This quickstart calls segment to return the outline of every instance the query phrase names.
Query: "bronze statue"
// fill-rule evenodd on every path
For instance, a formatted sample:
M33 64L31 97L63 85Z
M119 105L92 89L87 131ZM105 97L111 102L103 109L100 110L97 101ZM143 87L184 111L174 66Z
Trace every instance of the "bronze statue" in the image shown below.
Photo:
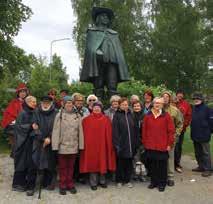
M110 28L114 15L112 10L108 8L97 7L93 7L92 12L92 18L94 22L95 26L88 28L87 33L85 53L83 67L81 72L80 81L85 82L89 82L93 83L94 87L94 92L99 98L103 99L105 95L104 87L106 86L108 91L108 96L111 96L117 94L117 85L119 82L128 81L129 79L129 75L127 65L124 58L123 52L119 38L118 33Z

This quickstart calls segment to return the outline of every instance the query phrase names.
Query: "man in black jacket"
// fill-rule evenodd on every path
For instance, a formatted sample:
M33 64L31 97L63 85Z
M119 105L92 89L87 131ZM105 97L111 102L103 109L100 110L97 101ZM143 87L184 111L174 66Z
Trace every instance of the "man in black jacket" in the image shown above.
M202 176L207 177L211 175L211 163L210 142L211 137L210 116L210 109L204 104L204 100L203 95L199 93L196 93L193 95L194 105L192 112L191 133L191 137L193 141L194 145L195 155L198 165L198 167L194 169L191 170L197 172L202 172Z
M39 173L43 175L42 177L43 177L41 185L48 190L54 190L55 186L56 178L56 153L52 151L51 145L51 139L53 126L55 117L58 111L55 108L52 98L48 96L44 96L41 100L41 103L37 110L35 111L34 116L34 120L33 122L38 125L38 129L35 133L34 141L33 146L33 153L32 157L34 162L36 166L39 171Z

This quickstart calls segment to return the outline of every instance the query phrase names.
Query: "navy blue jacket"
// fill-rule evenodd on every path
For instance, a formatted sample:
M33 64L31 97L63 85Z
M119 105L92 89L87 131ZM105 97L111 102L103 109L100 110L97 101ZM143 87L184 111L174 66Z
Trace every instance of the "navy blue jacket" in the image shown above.
M210 109L203 103L199 105L195 105L192 110L192 114L191 131L191 137L193 141L200 142L209 142L211 137L211 133L210 116Z
M113 144L115 148L117 155L120 158L133 158L136 152L138 138L137 130L135 126L134 119L132 114L129 110L126 114L125 112L121 110L117 110L113 117L112 126Z

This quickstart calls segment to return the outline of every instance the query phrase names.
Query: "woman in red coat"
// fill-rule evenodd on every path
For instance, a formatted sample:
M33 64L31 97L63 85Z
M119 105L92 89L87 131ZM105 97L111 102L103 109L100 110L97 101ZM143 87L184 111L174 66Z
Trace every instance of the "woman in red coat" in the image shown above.
M115 154L112 143L112 128L110 119L102 113L102 104L99 102L94 102L92 112L90 115L83 119L83 123L84 143L85 143L84 150L81 151L80 158L80 173L89 173L89 177L90 185L92 190L96 190L99 182L101 187L105 188L107 187L105 175L108 171L115 171L116 166L115 159Z
M25 84L23 83L21 83L16 89L16 98L12 99L6 108L3 113L3 117L1 123L1 125L4 130L5 134L7 134L9 140L9 144L10 144L12 149L11 156L12 158L13 156L14 138L14 126L16 119L18 115L22 110L22 106L25 98L26 98L28 94L28 90Z
M164 101L163 102L163 98L156 97L153 101L153 107L149 113L144 117L142 133L142 142L146 150L146 158L149 163L150 169L149 168L151 178L151 182L148 188L152 189L158 187L159 191L164 191L167 181L167 170L168 152L171 148L174 142L175 134L175 128L172 120L170 115L162 110Z

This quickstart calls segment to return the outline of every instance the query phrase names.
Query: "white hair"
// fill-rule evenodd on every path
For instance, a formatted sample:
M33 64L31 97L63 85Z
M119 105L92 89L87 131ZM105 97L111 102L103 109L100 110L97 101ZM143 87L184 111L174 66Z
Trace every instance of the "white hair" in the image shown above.
M163 104L164 102L164 101L163 97L156 97L153 99L153 103L154 103L158 100L161 100Z
M32 100L36 101L36 98L33 96L28 96L25 98L25 102L28 104L30 103L28 102L34 101Z
M89 104L89 100L92 98L95 98L96 101L95 102L99 101L98 100L97 96L93 95L95 94L90 94L87 98L86 102L88 103L86 104Z
M130 99L131 100L136 99L136 100L140 101L139 96L137 95L132 95Z
M115 95L111 96L110 100L110 104L115 101L118 101L122 98L118 95Z

